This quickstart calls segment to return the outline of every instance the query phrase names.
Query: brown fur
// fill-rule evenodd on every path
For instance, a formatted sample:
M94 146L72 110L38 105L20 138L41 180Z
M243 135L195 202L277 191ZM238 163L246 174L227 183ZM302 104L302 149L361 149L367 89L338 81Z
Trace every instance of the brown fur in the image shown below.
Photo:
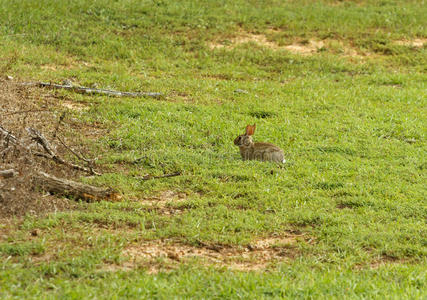
M243 160L253 160L270 161L282 163L285 162L284 158L284 154L282 150L278 147L270 143L258 142L254 143L251 136L255 131L255 124L253 125L248 125L246 128L246 133L235 138L234 143L237 147L238 146Z

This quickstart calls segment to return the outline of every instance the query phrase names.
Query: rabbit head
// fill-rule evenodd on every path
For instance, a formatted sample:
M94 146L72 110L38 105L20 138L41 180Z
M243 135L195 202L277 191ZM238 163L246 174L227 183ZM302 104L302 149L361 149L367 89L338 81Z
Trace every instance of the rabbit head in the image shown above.
M234 139L234 144L239 147L240 153L243 160L254 160L269 161L281 163L285 163L284 155L283 151L278 147L274 145L269 143L259 142L254 143L251 136L255 133L256 124L252 125L247 125L246 128L245 134L239 136Z
M246 128L245 134L239 136L235 138L234 143L236 146L243 147L249 147L254 144L251 136L253 135L255 131L256 126L255 124L253 125L247 125Z

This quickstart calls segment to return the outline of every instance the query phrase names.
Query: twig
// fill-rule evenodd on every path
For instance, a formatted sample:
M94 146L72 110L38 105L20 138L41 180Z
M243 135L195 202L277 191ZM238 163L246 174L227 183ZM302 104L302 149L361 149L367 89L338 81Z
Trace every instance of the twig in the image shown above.
M18 172L13 169L9 169L7 170L0 170L0 177L5 178L10 178L15 176L18 175Z
M95 159L88 159L84 157L80 152L80 154L67 145L65 143L59 136L57 138L63 146L73 154L79 159L87 163L88 165L88 167L92 174L96 175L100 175L93 170Z
M144 180L157 179L162 178L173 177L182 175L182 172L178 171L180 172L169 173L171 174L166 174L158 176L156 176L148 174L141 177L138 177L138 179Z
M10 132L0 125L0 137L4 139L14 145L19 146L31 154L45 158L54 160L57 164L62 164L74 169L86 172L93 175L101 175L94 170L92 166L88 168L71 163L66 161L56 154L45 137L39 132L35 129L31 128L27 128L27 130L32 139L42 146L47 153L33 151L31 148L25 145L19 140ZM90 160L86 160L87 162Z
M18 141L16 137L10 132L0 125L0 136L4 138L7 142L11 141L13 145L14 144L18 144Z
M65 85L57 84L41 82L29 82L27 83L22 83L22 85L31 86L45 87L55 89L64 89L84 94L94 94L111 96L120 97L149 97L159 99L164 98L163 94L156 92L124 92L112 90L91 88L81 86Z
M27 128L27 130L30 135L34 141L41 145L46 152L47 152L48 156L44 155L41 153L36 153L36 155L45 157L54 160L56 163L65 165L74 169L86 172L93 175L100 175L100 174L94 171L93 168L88 168L68 162L66 161L56 154L45 137L39 132L36 129L32 128Z

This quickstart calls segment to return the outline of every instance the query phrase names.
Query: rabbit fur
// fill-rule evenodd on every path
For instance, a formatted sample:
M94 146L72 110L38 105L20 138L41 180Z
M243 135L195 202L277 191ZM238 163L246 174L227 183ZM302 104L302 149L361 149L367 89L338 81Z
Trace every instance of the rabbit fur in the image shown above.
M256 124L252 125L247 125L246 128L245 134L239 136L234 139L234 144L239 147L240 153L243 160L253 160L270 161L280 163L285 163L284 155L283 150L276 146L270 143L258 142L253 142L252 136L255 132Z

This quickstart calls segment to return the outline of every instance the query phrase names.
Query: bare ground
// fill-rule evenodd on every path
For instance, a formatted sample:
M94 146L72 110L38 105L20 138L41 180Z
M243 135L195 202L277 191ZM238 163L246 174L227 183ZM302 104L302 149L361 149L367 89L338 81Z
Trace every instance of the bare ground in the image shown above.
M20 140L37 150L28 136L26 128L31 127L35 128L43 134L56 147L55 151L61 155L69 155L66 149L55 138L59 136L76 149L86 151L84 144L78 141L84 128L79 128L73 116L74 111L80 111L81 105L73 102L69 99L64 99L47 90L25 86L9 80L0 80L0 124ZM22 216L29 214L42 214L74 208L76 203L65 198L57 197L42 192L33 188L33 176L36 171L44 171L48 170L50 174L68 179L82 176L78 172L64 166L60 166L45 158L32 156L21 148L10 144L7 139L0 140L0 170L13 168L18 171L20 175L7 179L0 179L0 217ZM65 113L65 117L59 125L60 116Z
M208 45L210 49L221 49L221 48L230 50L242 44L253 43L274 50L285 50L291 53L305 56L309 55L313 55L327 49L333 53L338 54L344 57L363 58L369 56L379 55L355 47L350 43L335 39L330 39L330 38L321 40L317 39L300 39L287 45L283 45L271 40L270 35L280 34L280 31L271 29L265 34L255 34L241 30L233 37L228 39L211 42ZM415 38L417 39L397 40L393 42L393 44L420 48L427 44L427 39L423 38Z
M168 240L143 241L131 244L124 248L122 255L124 259L121 264L111 265L106 265L101 271L118 270L131 270L141 268L145 269L150 273L156 273L160 271L165 271L176 268L180 262L195 262L202 263L203 265L242 271L264 271L278 263L288 262L298 256L298 252L296 244L298 240L308 240L307 236L303 234L298 235L289 233L257 239L245 246L236 246L200 243L198 246L190 245L178 241Z

